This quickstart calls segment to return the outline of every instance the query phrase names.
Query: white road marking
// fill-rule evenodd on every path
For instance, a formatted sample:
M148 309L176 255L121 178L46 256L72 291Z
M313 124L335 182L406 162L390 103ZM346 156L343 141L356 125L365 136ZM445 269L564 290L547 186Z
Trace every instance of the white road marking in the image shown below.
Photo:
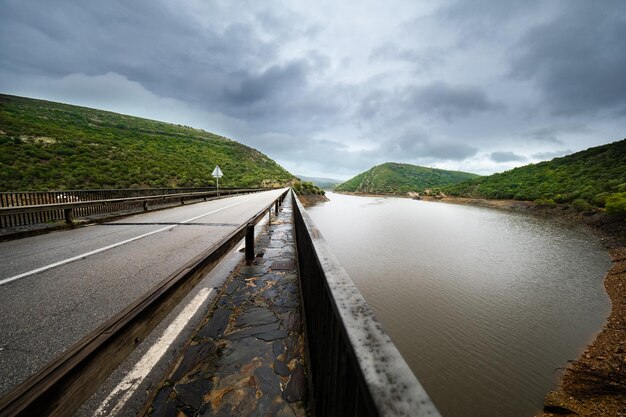
M163 333L159 339L155 342L141 359L99 406L94 415L97 416L113 416L117 415L140 384L163 356L169 347L202 305L206 301L212 290L212 289L203 288L168 327ZM120 398L111 410L105 411L113 402L116 397Z
M160 229L137 236L132 238L85 253L63 260L7 278L0 280L0 286L16 280L32 275L88 257L108 250L146 237L158 233L175 228L178 225L170 225ZM246 201L240 201L240 202L232 204L210 212L185 220L179 223L188 223L205 216L210 215L245 202Z

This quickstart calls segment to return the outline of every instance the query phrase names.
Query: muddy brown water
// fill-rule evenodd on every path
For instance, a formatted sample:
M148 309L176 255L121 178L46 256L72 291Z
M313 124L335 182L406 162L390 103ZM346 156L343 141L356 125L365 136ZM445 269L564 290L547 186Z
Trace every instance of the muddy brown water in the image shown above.
M336 255L391 336L400 351L444 417L532 416L541 409L544 396L557 383L562 367L578 356L601 328L610 310L610 303L603 286L603 278L610 265L609 257L598 239L587 232L550 221L497 210L396 198L345 196L329 192L330 201L307 210Z

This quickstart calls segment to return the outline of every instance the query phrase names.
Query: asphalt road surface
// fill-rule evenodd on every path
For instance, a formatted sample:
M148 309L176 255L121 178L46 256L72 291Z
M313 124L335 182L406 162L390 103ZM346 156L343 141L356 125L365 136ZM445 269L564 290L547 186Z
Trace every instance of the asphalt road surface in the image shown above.
M182 206L166 210L130 216L117 221L0 243L0 396L4 394L115 314L195 256L229 233L278 197L285 190L274 190ZM207 308L212 289L220 285L228 274L228 266L222 266L212 272L182 304L193 307L194 313ZM159 335L184 307L180 306L152 337L154 343ZM97 397L82 413L88 415L101 405ZM151 344L147 339L144 346L135 356L138 361ZM99 394L102 399L107 397L106 388ZM123 378L126 370L120 370L117 378ZM117 382L111 380L108 384L112 390ZM125 367L131 369L133 364L129 363ZM230 264L236 262L231 255ZM187 326L186 322L177 326ZM108 409L104 414L112 414Z

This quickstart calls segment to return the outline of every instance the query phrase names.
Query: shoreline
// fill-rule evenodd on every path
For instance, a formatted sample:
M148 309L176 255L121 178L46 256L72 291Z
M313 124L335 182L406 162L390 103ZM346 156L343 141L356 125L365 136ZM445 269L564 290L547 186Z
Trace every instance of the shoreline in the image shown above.
M582 212L570 206L564 205L539 205L530 201L506 200L493 200L457 197L444 197L440 198L424 197L424 201L477 206L527 214L583 227L598 236L611 257L612 265L603 280L605 288L611 302L611 311L600 331L577 359L567 364L557 386L545 396L544 409L538 416L548 417L565 416L626 416L626 221L598 210L587 212ZM348 193L343 194L362 196L388 196L410 198L403 195Z
M322 202L330 201L325 195L313 194L297 194L297 196L300 201L304 207L309 207L319 203Z

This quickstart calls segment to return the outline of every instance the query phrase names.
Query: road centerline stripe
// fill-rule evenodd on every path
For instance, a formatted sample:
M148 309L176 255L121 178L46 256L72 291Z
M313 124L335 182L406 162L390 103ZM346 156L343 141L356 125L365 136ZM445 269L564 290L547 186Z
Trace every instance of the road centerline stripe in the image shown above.
M168 225L168 226L110 245L100 248L69 258L38 268L10 277L0 280L0 286L35 274L85 258L126 244L166 230L171 230L179 225ZM247 201L242 201L235 203L201 215L179 222L183 224L191 222L205 216L210 215L246 202Z

